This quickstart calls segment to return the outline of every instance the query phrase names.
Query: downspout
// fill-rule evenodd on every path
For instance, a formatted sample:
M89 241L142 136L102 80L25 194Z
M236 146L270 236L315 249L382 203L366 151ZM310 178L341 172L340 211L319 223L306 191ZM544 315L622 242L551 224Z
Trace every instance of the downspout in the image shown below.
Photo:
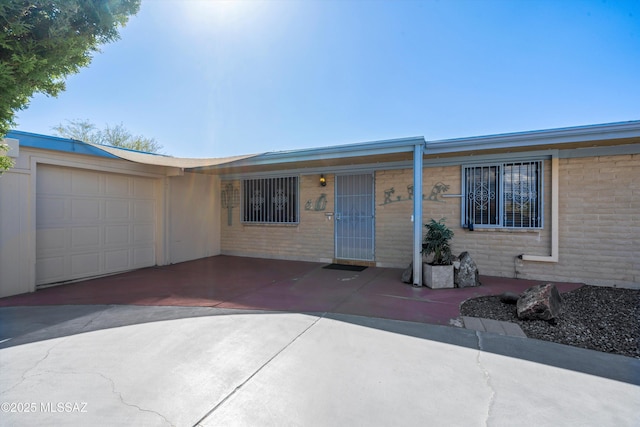
M422 187L423 165L423 149L424 143L419 144L415 144L414 149L413 180L413 213L412 217L413 225L413 285L417 287L422 286L422 255L421 251L422 235L422 199L423 194Z
M524 254L520 256L523 261L549 262L556 263L558 262L559 248L559 160L557 154L553 154L551 160L551 185L552 189L551 202L551 256L529 255Z

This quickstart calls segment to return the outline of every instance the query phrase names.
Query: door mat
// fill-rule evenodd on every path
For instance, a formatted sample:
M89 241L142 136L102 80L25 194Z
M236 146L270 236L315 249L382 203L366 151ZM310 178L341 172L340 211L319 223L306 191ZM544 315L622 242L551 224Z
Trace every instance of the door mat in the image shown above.
M364 270L368 267L364 266L351 265L337 264L330 264L323 267L321 268L328 269L336 270L351 271L355 271L359 272Z

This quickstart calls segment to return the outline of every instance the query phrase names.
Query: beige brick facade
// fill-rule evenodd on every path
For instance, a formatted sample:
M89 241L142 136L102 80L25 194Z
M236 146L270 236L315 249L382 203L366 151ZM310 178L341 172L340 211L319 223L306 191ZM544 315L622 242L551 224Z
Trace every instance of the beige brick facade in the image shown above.
M640 286L640 155L627 155L560 159L559 196L560 248L558 264L524 263L520 277L534 278L544 280L562 280L612 286Z
M454 230L453 253L468 251L477 263L482 275L576 282L607 285L636 286L640 283L640 163L640 155L613 156L561 159L559 165L559 263L523 261L517 257L522 254L547 256L551 254L551 168L549 159L544 162L544 228L539 230L501 229L478 229L470 231L460 226L461 198L455 196L461 194L461 166L425 167L423 175L423 224L430 219L446 218L446 224ZM226 209L221 216L221 253L238 255L329 262L334 258L334 218L325 214L334 211L334 175L326 173L327 187L321 187L318 182L319 175L300 175L300 221L298 225L245 225L240 222L240 207L233 208L233 224L228 227ZM376 242L375 257L378 266L406 267L412 259L412 170L408 169L376 170L375 175ZM318 200L323 194L326 199L324 210L315 210ZM233 187L240 189L240 181L232 181Z
M239 204L232 209L232 226L228 225L227 209L223 208L223 212L221 216L221 250L223 254L257 257L328 262L332 261L334 249L333 235L334 237L333 216L330 220L325 214L334 210L334 175L325 175L328 184L324 188L319 185L319 175L302 175L299 182L300 194L300 211L299 225L276 225L242 224L241 219L241 208ZM222 181L222 190L230 183L240 191L241 181ZM327 204L317 203L321 198L326 199Z

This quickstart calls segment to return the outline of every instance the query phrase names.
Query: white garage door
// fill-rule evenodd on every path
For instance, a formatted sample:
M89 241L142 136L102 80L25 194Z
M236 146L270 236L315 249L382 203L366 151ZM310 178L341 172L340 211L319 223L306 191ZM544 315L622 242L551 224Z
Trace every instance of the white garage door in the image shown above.
M43 165L39 165L37 170L36 213L36 285L59 283L76 279L102 275L155 265L156 201L154 195L154 180L149 178L89 171L80 169Z

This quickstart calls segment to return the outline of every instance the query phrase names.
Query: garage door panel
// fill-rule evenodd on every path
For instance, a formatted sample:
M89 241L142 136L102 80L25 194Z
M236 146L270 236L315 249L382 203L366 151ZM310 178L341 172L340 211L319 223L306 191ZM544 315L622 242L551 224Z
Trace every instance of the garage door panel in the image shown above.
M154 182L150 180L146 179L142 179L136 178L133 183L133 196L139 198L152 198L154 195Z
M108 221L124 221L129 220L131 217L130 211L131 213L131 202L124 200L105 200L105 219Z
M97 252L85 252L77 254L73 254L70 256L71 266L71 278L76 278L94 276L101 274L100 263L100 252L96 251Z
M53 195L70 194L72 186L72 178L69 170L61 168L47 168L47 179L37 180L36 187L36 193Z
M38 164L36 184L36 284L41 285L113 273L155 265L155 241L156 219L155 180L147 178Z
M105 252L105 268L108 270L125 270L131 268L131 250L127 249L122 250L110 251Z
M126 176L114 175L105 176L105 194L109 196L122 197L126 198L130 196L130 185L131 178Z
M101 194L100 181L101 183L100 176L94 172L77 170L72 172L71 177L71 190L70 194L94 196L100 194Z
M76 221L100 221L100 199L90 199L71 199L71 220Z
M55 223L59 223L68 219L69 217L66 207L67 204L65 199L60 197L47 197L45 198L39 198L36 205L36 214L38 218L42 218L41 224Z
M122 225L111 225L105 227L105 245L110 246L120 246L130 244L131 227L126 224Z
M135 244L146 243L152 243L155 239L154 232L154 228L153 224L135 224L133 227L133 241Z
M50 283L63 280L65 276L65 256L56 256L54 257L40 258L36 263L36 273L37 277L46 277L50 278Z
M152 201L134 201L134 221L149 221L153 220L154 216L155 208L155 203Z
M155 259L155 251L153 247L142 247L140 248L136 248L133 250L134 258L133 262L135 267L141 267L146 266Z
M100 227L96 226L89 227L75 227L71 229L71 249L74 250L90 248L95 249L99 248L101 244L100 239Z
M67 248L67 230L64 228L53 228L49 229L40 229L36 231L37 249L37 256L46 256L48 253L60 251L65 251Z

